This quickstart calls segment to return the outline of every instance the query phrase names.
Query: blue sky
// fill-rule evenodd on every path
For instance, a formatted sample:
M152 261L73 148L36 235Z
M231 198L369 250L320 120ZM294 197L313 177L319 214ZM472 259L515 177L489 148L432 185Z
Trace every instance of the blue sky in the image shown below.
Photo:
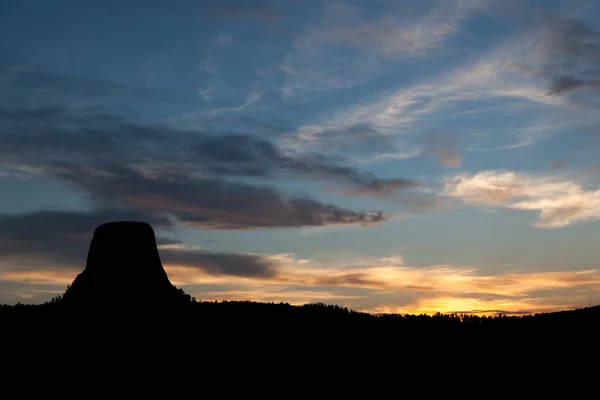
M93 229L102 222L127 219L150 221L158 235L162 260L173 283L202 300L240 299L300 303L321 301L372 312L421 312L452 311L525 313L600 304L600 251L595 241L600 235L600 100L600 6L594 1L498 1L488 0L436 1L239 1L4 1L0 7L0 276L0 303L43 302L62 292L82 268Z

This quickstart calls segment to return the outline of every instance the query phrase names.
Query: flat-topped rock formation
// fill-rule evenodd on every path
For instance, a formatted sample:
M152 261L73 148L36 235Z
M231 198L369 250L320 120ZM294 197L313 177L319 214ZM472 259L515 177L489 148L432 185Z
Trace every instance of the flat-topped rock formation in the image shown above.
M123 221L106 223L96 228L89 249L86 267L75 279L64 295L62 304L85 307L98 306L140 307L158 305L167 305L182 299L182 292L172 285L162 265L158 251L154 231L150 225L144 222Z

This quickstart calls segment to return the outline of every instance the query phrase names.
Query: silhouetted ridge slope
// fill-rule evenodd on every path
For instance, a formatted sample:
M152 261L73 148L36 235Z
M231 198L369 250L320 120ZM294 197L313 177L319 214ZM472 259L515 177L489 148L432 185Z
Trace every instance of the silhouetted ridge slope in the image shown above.
M153 229L149 224L142 222L123 221L106 223L96 228L90 246L85 269L75 279L64 295L61 303L69 306L86 307L119 305L121 307L131 305L167 305L182 299L184 293L171 284L161 262Z

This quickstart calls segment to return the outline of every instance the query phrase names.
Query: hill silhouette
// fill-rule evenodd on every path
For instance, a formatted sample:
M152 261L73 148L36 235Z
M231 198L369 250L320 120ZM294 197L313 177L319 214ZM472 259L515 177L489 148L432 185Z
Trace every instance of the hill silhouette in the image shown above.
M135 305L141 302L152 307L171 305L182 300L181 292L171 284L161 262L153 229L149 224L142 222L123 221L106 223L96 228L90 246L85 269L75 279L60 301L64 306L97 311L104 307L118 306L123 307Z
M403 340L425 341L440 344L507 342L514 341L535 341L541 338L563 340L597 338L600 331L600 306L568 311L522 316L499 315L490 317L464 314L408 315L390 314L374 315L320 303L295 306L285 303L263 303L247 301L223 302L197 301L170 282L161 262L152 226L142 222L122 221L103 224L96 228L90 246L86 265L63 295L39 305L0 305L0 333L16 338L29 337L34 334L48 339L79 340L104 332L104 339L134 338L167 335L177 343L195 343L199 341L212 344L256 346L267 343L272 348L277 343L329 343L396 343Z

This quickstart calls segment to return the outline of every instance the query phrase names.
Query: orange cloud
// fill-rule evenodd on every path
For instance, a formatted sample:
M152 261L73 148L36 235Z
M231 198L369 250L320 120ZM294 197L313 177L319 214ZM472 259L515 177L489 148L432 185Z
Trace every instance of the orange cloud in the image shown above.
M4 270L0 270L0 281L16 283L20 283L34 285L68 285L74 280L78 272L72 269L25 269L13 268L15 269Z

